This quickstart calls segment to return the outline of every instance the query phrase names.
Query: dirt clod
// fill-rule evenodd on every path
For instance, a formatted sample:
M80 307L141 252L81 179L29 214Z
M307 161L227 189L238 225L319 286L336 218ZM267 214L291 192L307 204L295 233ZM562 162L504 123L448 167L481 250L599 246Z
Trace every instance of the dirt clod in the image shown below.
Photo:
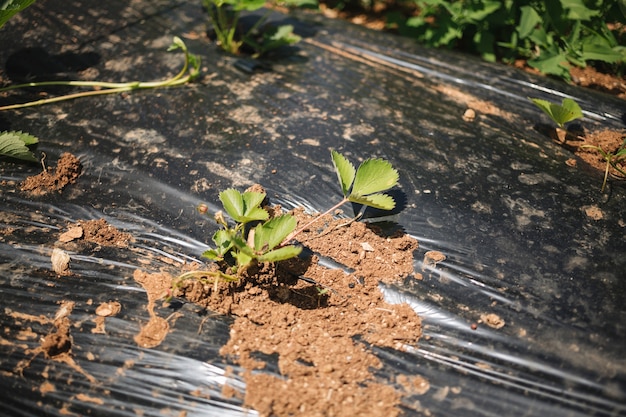
M47 194L54 191L61 192L67 186L76 182L82 171L82 165L78 158L70 153L63 153L57 163L56 169L53 172L49 167L37 175L26 178L21 185L21 190L28 192L32 195L39 196Z

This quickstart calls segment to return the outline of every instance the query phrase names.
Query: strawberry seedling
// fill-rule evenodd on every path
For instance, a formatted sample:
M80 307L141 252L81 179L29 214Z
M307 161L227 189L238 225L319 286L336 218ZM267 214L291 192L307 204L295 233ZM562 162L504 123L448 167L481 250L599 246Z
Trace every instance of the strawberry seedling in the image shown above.
M174 280L174 287L180 286L185 279L200 279L204 284L213 283L215 293L220 280L231 282L239 280L252 264L258 263L283 261L298 256L303 248L290 243L301 233L323 217L347 202L353 202L389 211L395 207L395 201L385 191L397 185L399 177L398 173L387 161L380 159L367 159L357 169L342 155L332 150L331 155L343 195L343 199L321 215L314 218L296 231L297 220L291 214L283 214L270 218L270 214L262 205L266 197L265 192L247 191L242 193L235 189L228 189L219 193L219 198L227 215L235 222L232 226L221 210L214 214L214 219L220 228L212 237L215 247L204 252L203 256L215 262L220 270L192 271L181 275ZM197 209L203 214L207 212L206 205L202 205Z
M553 103L546 100L534 98L529 98L533 103L552 119L553 122L557 125L556 132L556 136L561 142L565 142L568 134L565 124L581 118L583 117L582 111L577 102L569 98L564 98L561 104Z

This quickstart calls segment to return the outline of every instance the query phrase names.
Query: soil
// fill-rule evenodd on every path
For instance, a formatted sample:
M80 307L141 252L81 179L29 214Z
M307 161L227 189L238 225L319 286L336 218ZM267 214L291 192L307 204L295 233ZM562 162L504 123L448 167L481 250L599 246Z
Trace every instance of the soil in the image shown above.
M399 416L402 396L422 394L427 391L428 381L418 376L401 375L394 381L384 381L376 375L382 364L373 351L373 347L403 350L416 345L421 334L421 321L408 304L388 304L378 286L382 283L398 282L406 278L420 279L413 269L414 252L418 246L417 241L398 230L386 233L374 225L325 216L315 226L299 235L298 239L311 253L302 257L277 264L258 265L250 270L237 282L218 282L217 288L210 279L189 279L179 283L173 295L196 303L214 312L233 315L235 319L230 332L230 340L219 352L245 369L246 390L244 404L265 416L305 415L310 416ZM161 342L167 322L154 314L152 301L166 294L172 283L172 276L162 273L149 274L138 270L134 277L148 292L150 321L160 322L155 337L150 337L149 324L142 328L138 342ZM298 209L293 213L302 225L310 217ZM278 367L280 378L262 370L268 366ZM234 391L225 386L225 394Z
M573 152L580 159L572 158L565 162L571 166L578 166L578 160L582 161L581 168L590 167L604 174L607 167L607 162L602 153L598 151L596 147L600 148L606 152L614 154L625 146L626 136L626 131L605 130L594 132L589 132L585 130L581 130L571 129L570 131L552 130L550 135L557 143ZM621 180L626 179L626 177L612 167L609 167L609 176L614 179ZM616 161L616 164L621 170L626 172L626 158L622 158Z
M51 170L50 168L46 168L38 175L26 178L21 185L21 190L29 193L34 196L39 196L47 194L51 192L62 192L65 187L76 182L82 171L82 165L78 158L69 153L63 153L59 159L55 170Z

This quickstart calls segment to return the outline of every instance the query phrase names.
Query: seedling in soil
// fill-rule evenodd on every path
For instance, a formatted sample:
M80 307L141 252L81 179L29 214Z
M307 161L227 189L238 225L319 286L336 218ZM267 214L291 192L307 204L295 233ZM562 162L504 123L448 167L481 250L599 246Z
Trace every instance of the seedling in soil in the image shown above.
M557 136L563 142L567 133L565 128L565 124L583 117L581 108L575 100L568 98L564 98L561 104L552 103L546 100L534 98L529 98L532 102L551 118L558 125ZM564 133L560 136L558 134L559 131Z
M300 41L301 37L293 32L293 26L287 25L265 28L264 24L270 15L270 10L266 13L249 29L241 33L240 21L241 13L245 11L255 11L265 6L266 0L203 0L203 5L207 9L218 44L225 51L232 54L239 54L241 49L244 44L255 50L254 57L258 57L282 46L291 45ZM302 6L316 4L316 1L308 0L287 0L282 2L289 6Z
M584 145L581 147L595 150L600 153L606 162L606 166L605 171L601 192L604 192L611 167L612 168L617 171L622 178L626 179L626 171L619 166L622 165L626 165L626 138L620 146L615 152L608 152L603 149L599 146L593 145Z
M344 156L333 150L331 156L344 198L338 203L323 213L321 217L334 211L347 202L351 202L364 205L383 210L392 210L395 206L394 198L382 192L388 190L397 185L399 178L398 172L387 161L380 159L369 159L360 164L357 170ZM315 218L287 237L284 242L289 241L316 222L319 218Z
M134 90L159 88L180 86L189 82L196 78L199 74L200 70L200 58L190 53L182 39L174 36L172 45L168 48L168 52L180 49L184 54L185 59L183 67L179 73L172 77L160 81L146 82L136 81L124 83L115 83L92 81L50 81L29 83L0 88L0 92L8 91L18 89L35 87L56 86L65 86L88 87L94 88L94 90L90 91L76 93L19 104L9 105L0 107L0 111L41 105L73 99L83 97L110 94L115 94Z
M268 211L261 206L266 197L266 193L253 191L246 191L242 193L235 189L228 189L219 193L219 198L231 219L235 221L235 225L231 226L221 210L214 214L214 219L221 228L214 234L212 239L215 244L215 249L204 251L203 256L217 263L220 269L216 271L192 271L177 277L175 285L182 283L185 279L194 278L206 281L212 281L216 293L220 279L228 282L237 281L252 263L275 262L295 257L301 252L302 248L294 245L282 245L284 238L296 228L297 220L287 213L270 219ZM201 205L198 211L206 213L206 206ZM250 227L250 223L256 223L255 227Z
M237 281L253 263L278 262L292 258L300 254L303 248L289 243L310 226L345 203L352 202L385 210L391 210L396 206L392 196L382 193L398 184L399 174L387 161L380 159L369 159L360 164L357 170L344 156L333 150L331 155L344 198L341 201L294 232L297 222L291 214L284 214L270 218L269 212L261 206L267 195L263 192L247 191L242 193L235 189L228 189L220 193L219 197L226 212L235 223L232 227L221 210L214 214L214 219L221 228L212 237L216 248L204 251L203 256L217 263L219 271L192 271L181 275L175 279L174 286L180 286L185 279L198 279L207 284L212 282L216 293L220 279L229 282ZM202 205L197 209L203 214L208 212L206 205Z
M7 131L3 132L0 132L0 155L31 162L37 162L38 160L28 146L35 144L39 142L38 138L29 134L18 131Z

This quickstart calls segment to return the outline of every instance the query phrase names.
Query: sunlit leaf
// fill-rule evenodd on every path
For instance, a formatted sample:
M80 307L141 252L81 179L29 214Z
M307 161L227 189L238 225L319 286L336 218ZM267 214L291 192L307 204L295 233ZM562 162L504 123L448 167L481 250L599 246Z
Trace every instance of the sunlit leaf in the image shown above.
M264 220L268 218L268 213L259 206L265 197L265 193L251 192L240 193L237 189L228 189L219 193L219 197L226 211L236 222L245 223L257 220Z
M362 196L378 192L387 190L393 187L398 183L399 175L389 162L381 159L369 159L362 163L357 170L351 193L355 195Z
M270 220L263 224L256 225L254 239L254 244L256 252L263 252L274 249L279 244L295 229L297 222L293 216L289 215L281 215Z
M532 102L549 116L558 126L562 128L564 124L583 117L582 111L579 105L572 99L568 98L564 98L561 105L540 99L530 98Z
M360 204L366 205L375 208L383 210L392 210L395 206L395 201L390 195L379 193L364 196L360 196L350 195L349 201Z
M355 177L356 170L354 166L344 156L333 150L331 154L332 159L342 190L344 196L348 195L353 182Z

